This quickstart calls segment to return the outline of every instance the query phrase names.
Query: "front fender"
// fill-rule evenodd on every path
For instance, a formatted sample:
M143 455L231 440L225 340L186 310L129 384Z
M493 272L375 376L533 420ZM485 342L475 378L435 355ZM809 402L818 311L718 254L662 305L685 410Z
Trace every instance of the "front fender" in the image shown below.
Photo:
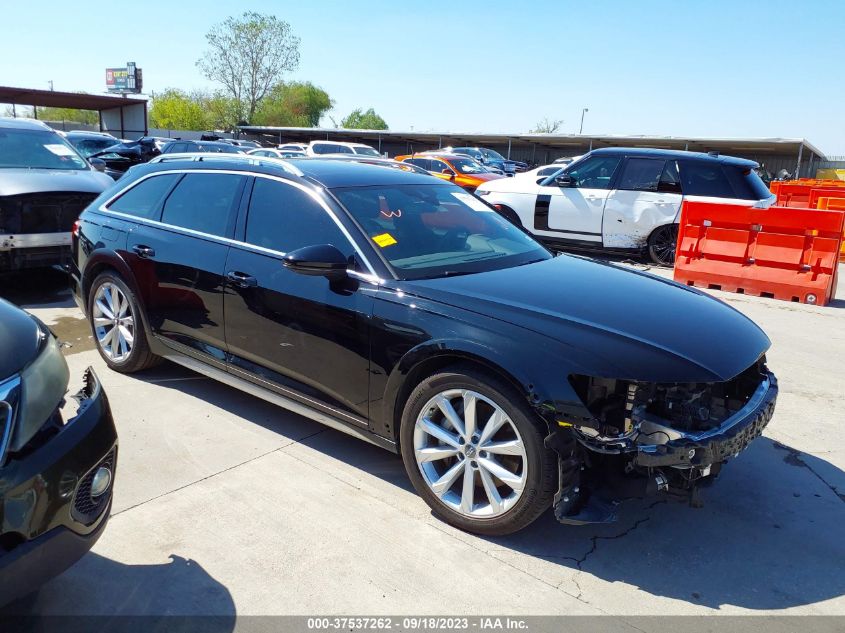
M382 416L385 421L392 422L394 436L398 435L398 428L405 400L416 385L428 375L446 366L462 362L468 362L484 368L508 382L549 426L550 430L557 427L556 420L561 419L584 421L590 417L568 380L569 370L566 363L550 354L537 353L537 349L518 345L508 340L505 344L495 347L484 345L476 341L457 338L442 338L429 340L410 349L398 362L388 376L382 403Z

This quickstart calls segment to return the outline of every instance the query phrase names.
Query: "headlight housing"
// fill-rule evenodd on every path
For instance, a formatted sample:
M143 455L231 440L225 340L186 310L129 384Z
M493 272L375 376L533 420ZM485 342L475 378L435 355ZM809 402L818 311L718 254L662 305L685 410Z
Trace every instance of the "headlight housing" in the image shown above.
M19 374L20 385L17 403L10 403L14 409L13 430L8 450L13 452L19 450L29 442L51 417L64 398L69 380L69 369L60 349L58 342L50 333L46 333L45 340L39 355Z

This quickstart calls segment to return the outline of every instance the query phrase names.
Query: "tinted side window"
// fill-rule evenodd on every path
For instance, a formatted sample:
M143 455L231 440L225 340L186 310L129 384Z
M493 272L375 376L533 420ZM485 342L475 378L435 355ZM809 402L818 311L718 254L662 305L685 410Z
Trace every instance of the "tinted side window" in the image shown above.
M197 173L188 173L180 182L166 200L162 214L161 222L218 236L229 236L234 207L240 199L238 195L244 180L243 176L231 174Z
M578 163L574 168L567 171L572 180L572 186L580 188L605 189L609 189L610 183L614 173L621 161L621 156L594 156Z
M281 182L260 177L255 179L250 202L246 226L246 242L258 246L282 252L287 252L306 246L321 244L332 244L349 256L353 251L347 239L329 215L309 194L294 186Z
M658 185L658 192L682 194L682 190L677 161L671 160L666 162L665 166Z
M733 189L719 162L711 161L680 161L680 172L683 190L685 195L693 195L731 198L735 196Z
M163 174L145 179L122 195L115 201L110 204L108 208L115 211L147 219L158 219L160 211L160 201L178 179L181 174Z
M646 158L628 158L626 162L617 188L623 190L656 192L658 189L658 183L664 168L665 161Z
M431 159L431 165L429 170L435 173L441 173L445 170L447 170L451 173L454 171L444 162L439 160Z
M405 161L424 169L429 170L431 166L431 159L416 158L412 158Z

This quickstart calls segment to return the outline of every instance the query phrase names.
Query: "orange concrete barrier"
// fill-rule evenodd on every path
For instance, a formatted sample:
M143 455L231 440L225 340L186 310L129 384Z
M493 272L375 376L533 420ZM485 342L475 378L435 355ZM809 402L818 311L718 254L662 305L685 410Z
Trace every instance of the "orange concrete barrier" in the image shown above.
M831 199L845 199L845 187L837 189L831 188L815 188L810 192L808 207L815 209L825 209L829 207L819 207L819 200L823 198L830 200ZM839 207L833 206L832 209L836 209Z
M684 201L681 212L674 279L687 285L825 306L835 295L839 254L845 228L845 212L836 210L821 210L775 207L759 209L744 206L692 201Z

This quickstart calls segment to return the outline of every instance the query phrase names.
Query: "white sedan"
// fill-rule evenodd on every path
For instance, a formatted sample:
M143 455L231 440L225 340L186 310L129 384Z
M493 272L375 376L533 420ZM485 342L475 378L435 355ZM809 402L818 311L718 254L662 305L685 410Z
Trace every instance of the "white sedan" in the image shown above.
M520 225L553 248L603 249L639 255L646 254L657 264L673 264L678 232L678 217L683 199L716 200L724 203L766 207L773 203L774 198L753 170L758 165L752 161L724 156L679 151L619 148L603 148L591 152L571 164L550 172L541 167L536 174L492 181L478 187L475 194L496 208L513 223Z

